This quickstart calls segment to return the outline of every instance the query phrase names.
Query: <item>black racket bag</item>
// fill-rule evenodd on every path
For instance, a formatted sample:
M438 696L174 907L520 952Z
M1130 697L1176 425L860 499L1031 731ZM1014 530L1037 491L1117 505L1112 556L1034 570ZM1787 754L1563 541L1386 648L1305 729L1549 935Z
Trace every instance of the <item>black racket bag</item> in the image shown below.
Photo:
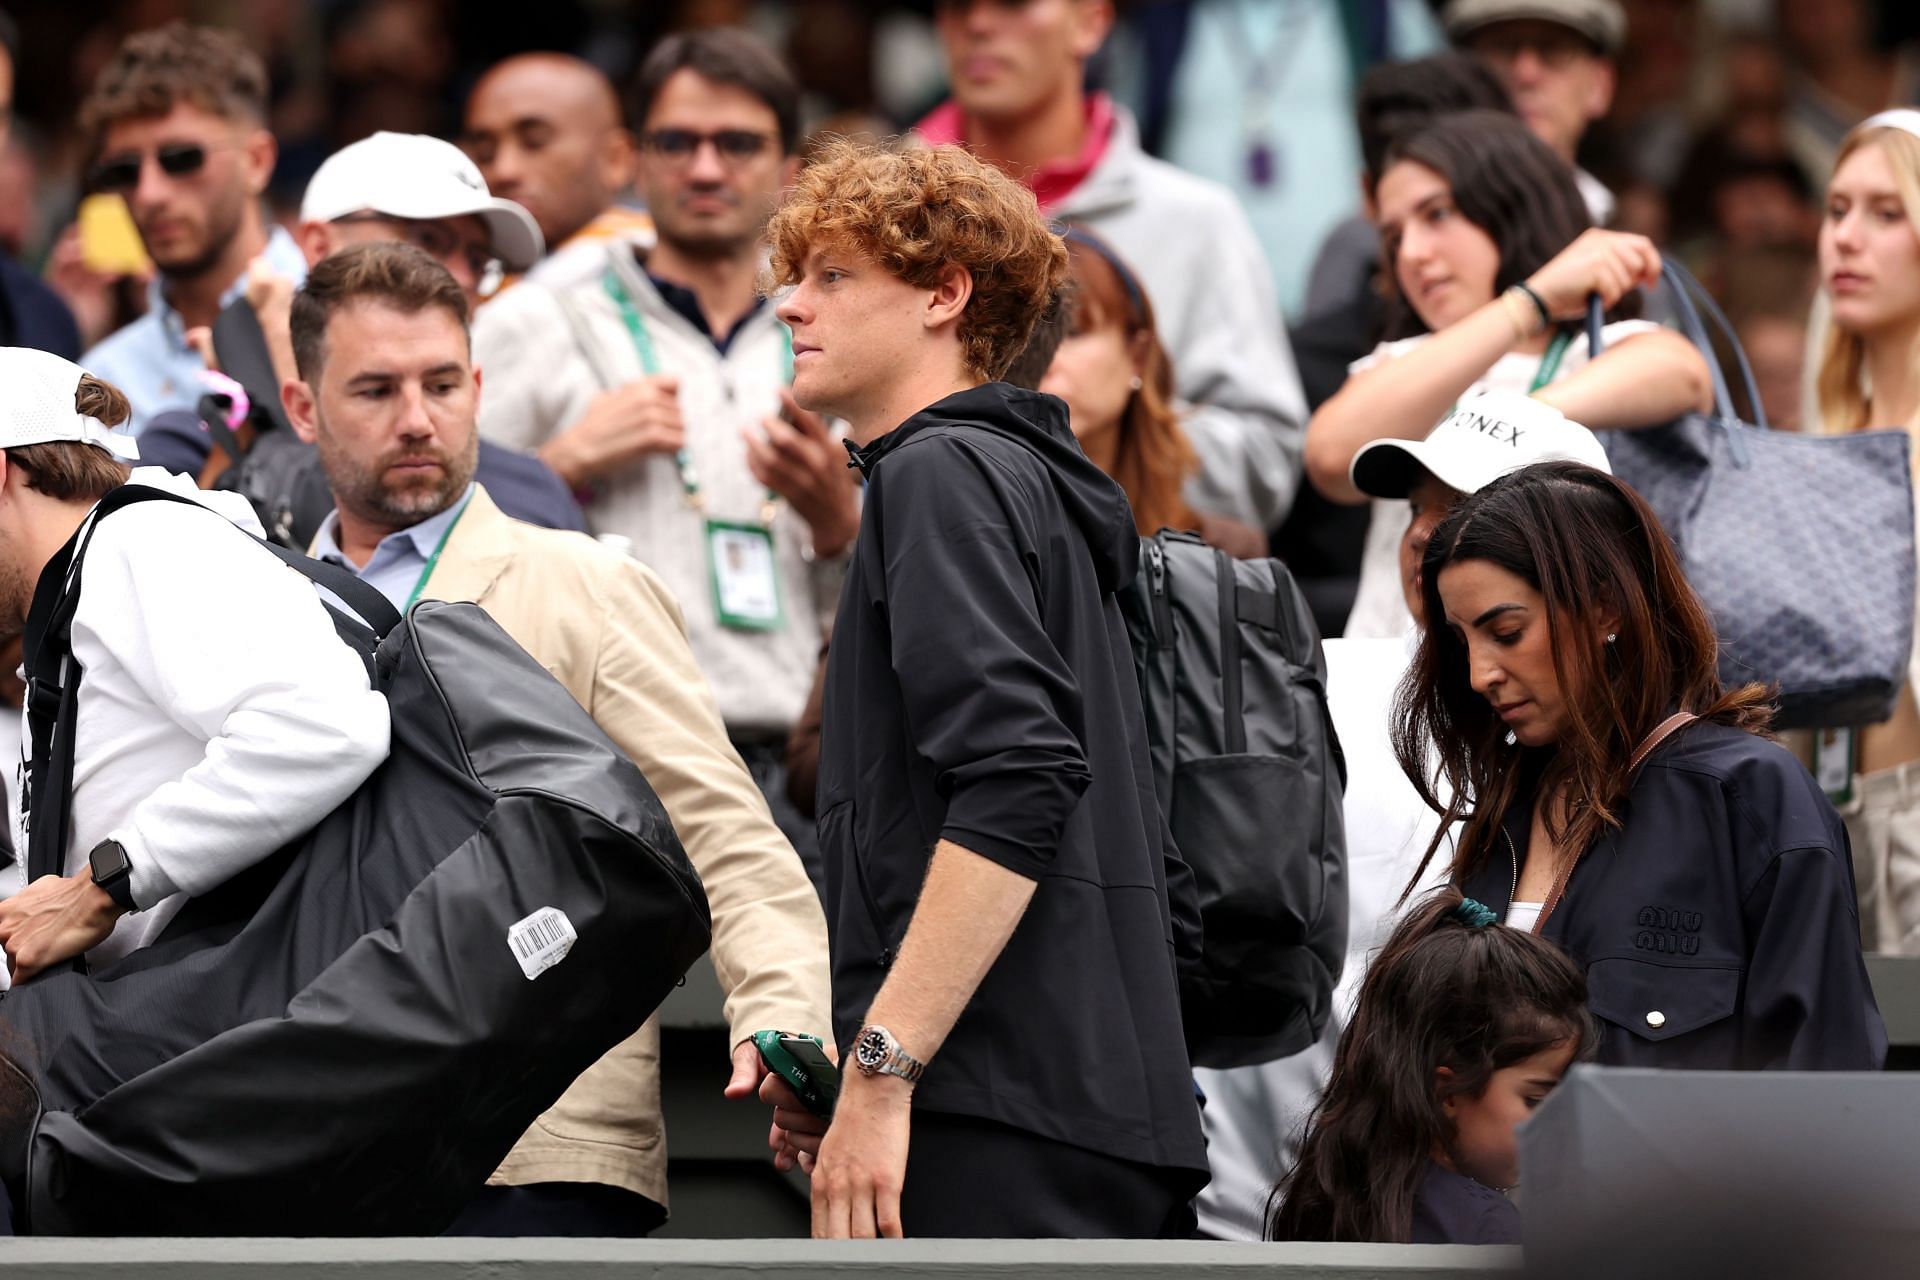
M152 945L92 974L76 966L24 982L0 999L0 1167L20 1231L38 1234L243 1235L435 1235L450 1223L533 1120L601 1055L639 1028L710 942L704 892L649 784L564 688L476 605L421 602L402 621L381 596L347 572L260 544L349 603L372 627L335 615L341 635L360 649L392 709L392 754L360 789L307 836L186 906ZM31 871L60 871L75 708L85 687L67 649L68 599L27 664L34 750ZM135 501L181 498L130 485L102 502L96 521ZM90 522L65 556L83 556Z

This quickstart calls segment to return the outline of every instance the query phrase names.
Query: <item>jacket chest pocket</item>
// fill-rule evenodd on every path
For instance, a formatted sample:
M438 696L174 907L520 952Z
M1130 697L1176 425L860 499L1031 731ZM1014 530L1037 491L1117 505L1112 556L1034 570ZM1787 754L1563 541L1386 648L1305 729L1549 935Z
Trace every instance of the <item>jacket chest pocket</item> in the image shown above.
M1622 1030L1638 1041L1660 1044L1731 1019L1738 1007L1743 973L1737 968L1685 967L1619 957L1596 960L1587 969L1590 1008L1605 1024L1609 1039ZM1621 1055L1606 1049L1602 1058L1618 1060Z

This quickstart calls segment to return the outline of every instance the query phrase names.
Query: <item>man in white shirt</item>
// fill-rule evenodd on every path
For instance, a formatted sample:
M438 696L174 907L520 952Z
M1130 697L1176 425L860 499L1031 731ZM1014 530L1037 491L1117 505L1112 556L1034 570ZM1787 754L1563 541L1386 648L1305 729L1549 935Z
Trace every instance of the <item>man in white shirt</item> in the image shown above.
M626 538L636 556L663 579L681 605L695 658L715 691L728 731L791 842L817 868L813 827L785 796L785 743L807 700L860 516L859 497L845 451L821 417L798 408L787 389L794 369L789 333L757 290L767 220L799 168L799 89L774 52L744 30L722 28L671 35L651 52L635 78L634 111L641 138L639 184L658 229L652 249L614 251L600 276L568 290L524 283L481 309L473 325L473 357L487 377L478 425L488 440L535 453L586 499L591 532Z
M126 396L71 363L35 350L0 349L0 633L24 632L29 667L43 639L47 613L63 591L84 525L93 530L78 573L79 602L71 624L71 648L80 679L64 872L25 883L34 814L20 811L15 826L16 859L0 870L0 933L10 984L85 953L94 965L111 962L156 939L187 898L206 893L310 829L357 788L388 756L390 717L359 658L341 642L313 587L228 522L243 514L166 502L142 503L90 524L97 502L130 479L131 439L109 430L129 417ZM213 500L165 472L142 468L131 480ZM24 766L14 792L17 813L30 786Z

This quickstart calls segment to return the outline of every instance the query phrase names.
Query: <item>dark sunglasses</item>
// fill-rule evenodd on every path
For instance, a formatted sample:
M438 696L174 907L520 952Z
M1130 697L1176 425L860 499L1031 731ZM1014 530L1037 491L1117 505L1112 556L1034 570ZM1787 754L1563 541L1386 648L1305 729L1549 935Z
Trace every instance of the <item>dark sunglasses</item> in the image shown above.
M146 158L141 152L109 157L96 165L91 174L93 190L109 193L126 193L138 185ZM172 177L184 177L196 173L204 167L210 150L201 144L176 144L159 147L152 155L163 172Z
M711 142L723 160L732 163L746 162L762 154L775 140L769 135L749 130L725 129L707 133L684 129L664 128L648 132L642 140L648 149L665 159L676 161L689 161L704 143Z

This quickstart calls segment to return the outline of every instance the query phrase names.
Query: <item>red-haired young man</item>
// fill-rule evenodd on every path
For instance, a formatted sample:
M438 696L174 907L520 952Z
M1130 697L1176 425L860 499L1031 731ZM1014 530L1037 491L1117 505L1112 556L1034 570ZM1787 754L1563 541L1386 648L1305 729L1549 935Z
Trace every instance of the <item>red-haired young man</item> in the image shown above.
M1062 401L995 381L1022 348L1065 273L1066 253L1024 188L955 147L885 151L840 143L807 169L770 229L773 278L793 287L778 308L794 335L796 400L847 422L868 496L834 631L825 695L819 798L844 1089L812 1170L816 1236L1152 1236L1179 1231L1207 1168L1179 1015L1168 882L1171 852L1151 783L1133 663L1114 595L1135 573L1139 548L1125 494L1076 446ZM787 1094L775 1116L795 1148L815 1148Z

